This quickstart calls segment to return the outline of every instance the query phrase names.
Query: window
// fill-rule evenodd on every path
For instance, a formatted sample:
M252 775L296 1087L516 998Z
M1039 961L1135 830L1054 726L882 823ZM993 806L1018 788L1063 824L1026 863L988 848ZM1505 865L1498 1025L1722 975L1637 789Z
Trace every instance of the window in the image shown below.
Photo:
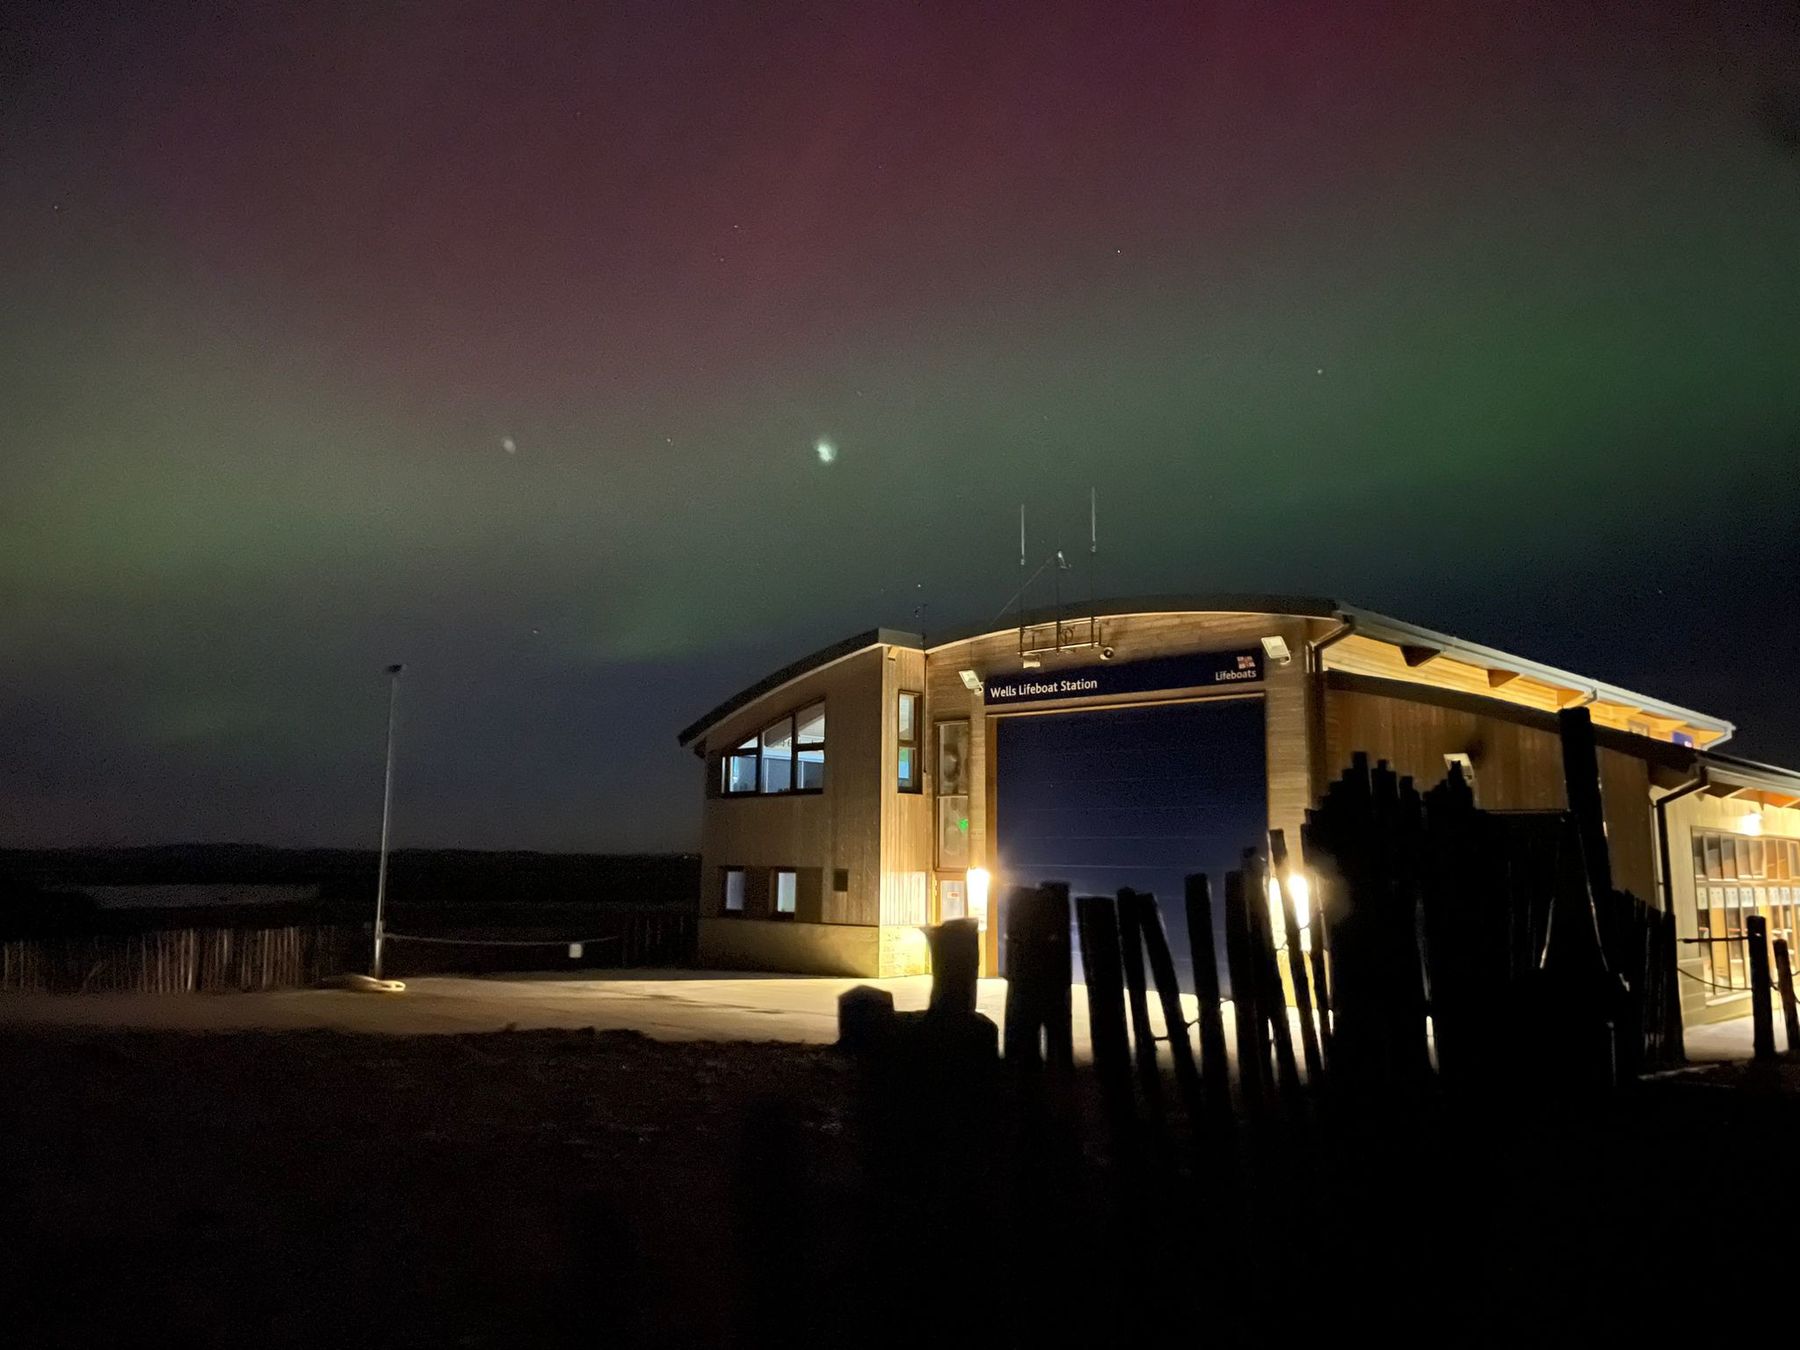
M758 785L758 742L756 736L752 736L728 753L722 761L722 791L727 795L755 793Z
M899 790L905 792L920 792L922 785L919 740L921 694L915 692L904 691L898 694L897 719L897 774Z
M794 788L801 791L818 791L824 788L825 762L825 704L820 702L796 713L796 755Z
M744 914L746 907L746 875L743 868L724 868L723 875L723 909L726 914Z
M1712 998L1749 988L1745 917L1760 914L1767 920L1768 939L1783 938L1793 951L1800 908L1800 888L1790 884L1800 877L1800 839L1748 836L1697 828L1692 834L1692 855L1696 887L1696 935L1703 964L1702 978L1714 987L1707 991Z
M935 777L938 866L945 869L961 869L969 866L969 753L970 723L967 719L941 722L936 725L937 749L937 772Z
M793 917L797 912L798 886L798 876L796 871L789 869L779 869L774 874L774 912L777 917Z
M825 702L821 700L771 722L760 734L750 736L720 756L719 794L729 796L822 791L825 785Z
M788 792L792 787L793 719L789 716L781 719L764 730L761 737L762 755L762 772L761 791L765 794Z

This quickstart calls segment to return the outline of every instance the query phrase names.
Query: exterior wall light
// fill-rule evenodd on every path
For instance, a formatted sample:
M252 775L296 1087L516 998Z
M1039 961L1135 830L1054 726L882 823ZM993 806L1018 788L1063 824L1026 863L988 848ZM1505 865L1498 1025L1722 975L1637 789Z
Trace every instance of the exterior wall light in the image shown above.
M984 930L988 927L989 899L991 876L988 870L983 868L972 868L966 873L968 916L977 920L979 927Z

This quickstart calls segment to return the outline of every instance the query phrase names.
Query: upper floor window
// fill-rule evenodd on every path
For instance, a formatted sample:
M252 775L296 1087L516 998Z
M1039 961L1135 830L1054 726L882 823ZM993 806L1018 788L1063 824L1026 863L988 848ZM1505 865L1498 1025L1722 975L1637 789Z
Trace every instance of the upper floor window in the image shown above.
M821 790L824 785L825 751L825 706L822 701L796 713L795 768L794 787L800 790Z
M793 723L790 715L781 719L764 730L761 737L762 757L761 790L764 794L786 792L792 788Z
M775 794L822 791L825 785L825 703L821 700L771 723L759 733L748 737L721 756L719 789L723 795Z
M920 753L920 734L922 694L903 690L898 696L896 732L897 766L897 785L901 792L917 792L921 790L922 780Z
M758 737L752 736L729 752L722 762L722 791L727 794L753 793L757 790L758 778Z
M729 867L723 870L724 891L723 908L727 914L742 914L746 911L747 879L744 869L736 867Z

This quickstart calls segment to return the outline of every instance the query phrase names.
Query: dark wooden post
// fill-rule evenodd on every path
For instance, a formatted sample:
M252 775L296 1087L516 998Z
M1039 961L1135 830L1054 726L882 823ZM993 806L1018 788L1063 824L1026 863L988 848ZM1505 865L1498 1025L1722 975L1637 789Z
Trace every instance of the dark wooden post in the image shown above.
M1022 1065L1036 1065L1044 1057L1052 1069L1067 1070L1072 1063L1070 913L1067 885L1048 883L1036 889L1016 889L1009 893L1005 907L1007 1000L1004 1014L1006 1058Z
M1115 1128L1122 1128L1132 1116L1131 1062L1126 1024L1119 935L1114 899L1102 896L1081 896L1075 900L1081 954L1089 1009L1090 1037L1097 1079Z
M1590 892L1596 896L1610 894L1613 888L1596 746L1590 714L1585 707L1563 709L1558 715L1566 795L1569 811L1576 821Z
M1204 1107L1204 1095L1194 1058L1184 1010L1160 909L1153 895L1139 894L1135 898L1140 931L1144 940L1149 967L1161 1004L1177 1085L1190 1120L1201 1121Z
M938 1016L973 1016L977 1006L979 955L979 925L975 919L953 919L926 930L932 961L932 987L928 1006L931 1013Z
M1217 1121L1229 1116L1229 1086L1227 1045L1222 1022L1221 1000L1213 922L1213 911L1209 880L1205 874L1193 874L1185 878L1185 909L1200 1029L1200 1067L1208 1110Z
M1267 1020L1281 1094L1291 1103L1299 1091L1299 1080L1286 1001L1274 949L1267 878L1263 857L1253 850L1246 850L1243 857L1255 975L1258 982L1258 1003L1260 1012Z
M1774 958L1777 966L1776 975L1784 1014L1784 1027L1787 1043L1787 1053L1790 1058L1800 1058L1800 1012L1797 1007L1788 945L1784 939L1776 938L1773 943Z
M1242 871L1231 871L1226 876L1224 904L1228 970L1234 1018L1240 1096L1248 1106L1258 1110L1264 1105L1273 1074L1269 1068L1267 1039L1259 1009L1258 984L1245 892L1246 879Z
M1768 940L1766 919L1760 915L1749 915L1744 921L1752 1000L1753 1028L1753 1055L1756 1060L1769 1060L1775 1057Z
M1159 1114L1162 1106L1160 1074L1156 1042L1149 1017L1143 945L1140 928L1137 892L1124 887L1116 894L1122 961L1137 1071L1147 1104L1153 1114Z
M1321 1051L1313 1015L1305 953L1296 910L1289 884L1289 863L1284 832L1280 829L1270 830L1270 855L1272 870L1281 898L1290 974L1301 1031L1309 1084L1318 1085L1323 1073Z

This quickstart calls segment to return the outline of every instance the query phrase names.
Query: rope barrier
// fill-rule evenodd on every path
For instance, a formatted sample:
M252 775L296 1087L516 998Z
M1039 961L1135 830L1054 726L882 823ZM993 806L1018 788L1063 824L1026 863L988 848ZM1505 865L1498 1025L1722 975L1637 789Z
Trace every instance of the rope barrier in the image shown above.
M1721 985L1677 967L1677 974L1701 984L1711 989L1723 992L1748 994L1754 991L1748 986ZM1790 970L1789 974L1800 985L1800 971ZM1778 980L1772 978L1770 987L1772 993L1778 989Z
M500 939L466 939L417 935L384 931L384 939L444 945L522 947L553 947L596 944L623 941L622 936L616 934L599 937L567 939L563 938L534 940Z

